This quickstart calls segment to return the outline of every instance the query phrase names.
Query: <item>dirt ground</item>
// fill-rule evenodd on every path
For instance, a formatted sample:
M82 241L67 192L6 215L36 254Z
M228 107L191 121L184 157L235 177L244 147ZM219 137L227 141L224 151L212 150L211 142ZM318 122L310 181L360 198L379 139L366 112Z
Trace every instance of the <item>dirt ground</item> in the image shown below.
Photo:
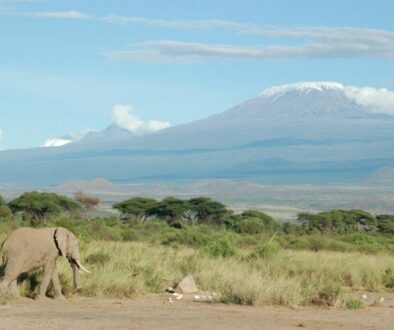
M47 300L43 301L36 301L29 299L21 299L0 305L0 329L147 329L293 329L297 328L316 329L394 329L394 295L385 295L383 304L378 306L370 306L363 309L353 310L326 308L304 307L293 308L268 306L264 307L257 307L195 302L187 299L168 301L168 296L158 296L135 299L103 299L81 298L64 301Z

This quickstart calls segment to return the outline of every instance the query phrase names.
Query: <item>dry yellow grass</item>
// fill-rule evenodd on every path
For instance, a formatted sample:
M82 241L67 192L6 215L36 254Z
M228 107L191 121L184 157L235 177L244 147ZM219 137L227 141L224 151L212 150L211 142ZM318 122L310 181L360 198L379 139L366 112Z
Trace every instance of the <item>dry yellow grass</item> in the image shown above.
M200 251L187 248L174 249L169 247L153 246L146 243L105 242L95 241L81 246L86 265L93 273L81 276L79 295L103 297L109 296L114 297L124 296L128 297L153 293L160 293L189 273L193 274L201 290L215 291L222 302L246 304L275 304L292 305L307 304L313 301L334 305L341 303L341 293L347 289L377 291L385 290L385 275L387 269L394 269L394 257L387 255L365 255L356 253L293 251L283 250L268 258L249 260L240 256L224 258L215 258ZM62 260L61 267L62 279L64 283L71 283L71 272L66 262Z

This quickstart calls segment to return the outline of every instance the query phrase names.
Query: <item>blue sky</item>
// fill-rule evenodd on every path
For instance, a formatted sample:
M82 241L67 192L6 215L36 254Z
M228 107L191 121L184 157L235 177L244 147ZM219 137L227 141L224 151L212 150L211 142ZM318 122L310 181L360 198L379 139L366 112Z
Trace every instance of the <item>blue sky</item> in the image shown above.
M270 86L303 81L336 81L350 85L394 89L394 21L392 17L394 1L303 1L219 0L177 1L63 0L0 0L0 149L24 148L40 146L48 139L105 127L124 118L137 122L138 130L146 132L168 122L174 125L202 118L225 110L255 95Z

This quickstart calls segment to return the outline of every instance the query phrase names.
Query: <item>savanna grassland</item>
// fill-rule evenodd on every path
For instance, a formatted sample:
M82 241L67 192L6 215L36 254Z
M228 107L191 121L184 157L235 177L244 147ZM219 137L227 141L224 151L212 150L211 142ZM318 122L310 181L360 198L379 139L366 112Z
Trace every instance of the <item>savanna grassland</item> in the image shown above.
M314 214L300 214L296 222L280 224L266 214L255 211L246 211L241 214L234 214L219 203L208 199L196 199L187 201L172 199L158 201L142 199L133 199L114 205L120 215L108 216L92 216L93 205L86 207L69 198L38 194L9 202L2 202L0 220L0 237L1 241L13 230L21 226L60 226L68 228L78 236L84 265L93 273L80 276L80 288L76 296L108 298L138 297L161 293L188 274L192 274L201 290L212 292L217 302L246 305L309 305L346 307L352 309L362 308L361 292L390 292L394 290L394 239L392 231L393 218L389 215L374 216L361 210L336 210ZM39 281L39 273L20 276L20 288L22 295L34 297ZM71 271L66 261L62 260L60 264L62 285L66 296L71 297ZM348 293L361 293L355 298L349 298Z

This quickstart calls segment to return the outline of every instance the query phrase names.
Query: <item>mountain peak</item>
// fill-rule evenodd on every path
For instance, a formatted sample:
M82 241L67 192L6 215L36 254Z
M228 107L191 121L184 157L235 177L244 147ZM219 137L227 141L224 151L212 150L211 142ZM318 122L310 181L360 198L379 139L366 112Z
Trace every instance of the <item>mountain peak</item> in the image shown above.
M345 87L341 83L333 82L299 82L301 83L288 84L276 86L267 89L260 93L257 97L264 97L279 96L284 94L288 92L295 91L301 92L308 93L315 90L319 91L330 90L341 90Z

